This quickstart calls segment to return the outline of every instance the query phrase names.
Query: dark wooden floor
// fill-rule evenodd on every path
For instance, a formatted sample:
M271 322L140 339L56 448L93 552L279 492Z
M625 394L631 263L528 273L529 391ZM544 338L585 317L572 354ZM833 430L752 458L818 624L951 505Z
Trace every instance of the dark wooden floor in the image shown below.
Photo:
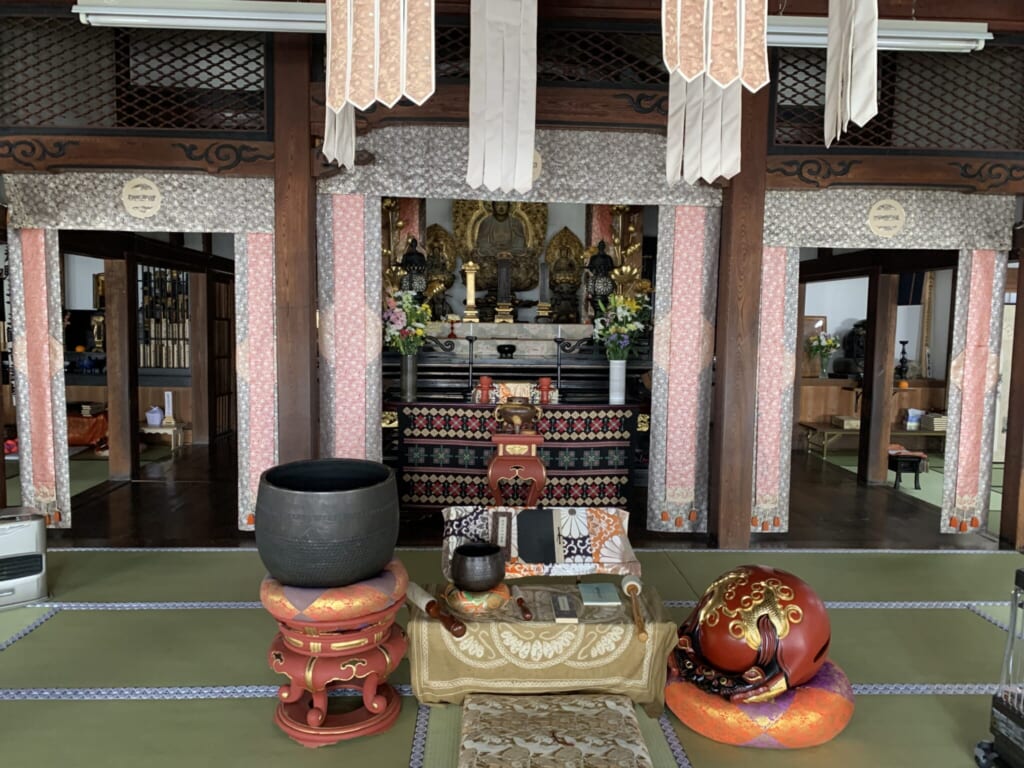
M50 546L175 547L253 547L254 534L236 530L237 476L235 444L229 440L206 446L185 446L175 460L144 466L142 480L129 483L105 483L74 498L72 530L50 531ZM939 533L939 510L885 486L858 486L854 475L814 457L793 453L790 499L790 531L782 535L754 535L753 548L997 549L998 542L987 534L951 535ZM641 490L632 501L630 539L636 547L665 548L707 548L710 544L707 535L676 536L643 532L645 498ZM414 546L437 545L441 534L439 525L401 530L399 545Z

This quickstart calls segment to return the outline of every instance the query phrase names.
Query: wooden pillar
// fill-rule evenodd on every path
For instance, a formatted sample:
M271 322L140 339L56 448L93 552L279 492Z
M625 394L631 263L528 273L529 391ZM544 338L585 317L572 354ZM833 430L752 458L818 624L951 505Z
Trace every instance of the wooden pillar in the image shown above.
M128 481L138 474L139 467L139 440L138 425L139 415L137 378L138 350L136 322L137 310L136 260L130 256L122 260L107 259L104 263L105 285L105 297L108 433L109 455L109 478Z
M210 277L208 273L190 272L189 280L190 351L192 404L192 444L208 444L210 440L210 409L211 397L209 332L211 325L211 314L209 294Z
M1021 309L1021 298L1024 294L1024 264L1020 264L1017 270L1017 305L1015 309L1011 369L1009 387L1003 487L999 537L1001 542L1018 550L1024 548L1024 469L1024 313ZM1018 227L1014 232L1012 257L1019 259L1024 255L1024 228Z
M713 544L723 548L744 548L749 545L753 499L753 484L758 336L765 199L767 128L770 89L764 88L753 94L743 91L741 155L742 171L732 179L723 196L721 245L719 258L716 333L715 383L712 410L709 529Z
M899 275L885 274L875 271L869 277L867 317L869 321L865 349L865 366L861 407L861 427L858 452L858 481L870 484L881 484L888 481L888 449L894 412L893 388L894 360L893 354L897 311Z
M298 34L274 34L275 215L275 281L278 391L287 394L279 399L278 434L278 461L282 463L316 457L319 431L316 368L316 338L315 315L316 287L315 200L309 120L310 37Z

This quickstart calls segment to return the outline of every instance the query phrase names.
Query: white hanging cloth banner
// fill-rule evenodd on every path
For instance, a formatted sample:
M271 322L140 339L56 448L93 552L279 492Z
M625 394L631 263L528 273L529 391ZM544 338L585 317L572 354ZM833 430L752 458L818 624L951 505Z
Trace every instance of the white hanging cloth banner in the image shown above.
M824 123L824 141L827 148L846 131L850 120L861 127L877 114L877 59L878 13L877 0L829 0L829 14Z
M376 102L392 108L403 96L419 106L435 92L434 0L327 0L326 11L327 28L326 107L325 135L322 150L327 159L349 168L353 167L355 156L355 109L365 110Z
M537 0L472 0L470 12L471 47L470 52L469 138L467 182L473 188L485 187L489 190L527 192L532 188L535 133L537 46Z
M767 50L767 0L662 0L663 55L669 74L669 110L666 161L666 179L671 186L682 177L690 184L701 178L710 183L719 177L730 178L740 171L740 145L742 87L755 92L769 82Z
M724 88L702 74L689 83L678 73L671 73L669 84L668 140L666 159L666 174L670 184L677 182L681 174L687 183L694 184L700 179L710 183L721 177L730 178L740 171L741 114L742 86L738 80Z

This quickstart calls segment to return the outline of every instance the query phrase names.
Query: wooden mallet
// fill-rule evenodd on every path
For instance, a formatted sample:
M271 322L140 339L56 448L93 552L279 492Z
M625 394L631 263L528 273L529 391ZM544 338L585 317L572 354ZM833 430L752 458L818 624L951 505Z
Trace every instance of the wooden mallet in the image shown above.
M436 599L415 583L411 582L407 586L406 599L419 608L427 615L437 620L456 638L461 638L466 632L465 624L442 610L439 603Z
M634 576L629 576L623 577L622 584L623 592L630 597L631 601L634 624L636 625L638 639L642 642L646 642L648 635L640 609L639 596L642 591L642 582Z
M511 589L511 594L516 604L520 609L522 616L525 621L530 621L533 619L533 615L526 602L523 594L521 590L518 586L513 586Z

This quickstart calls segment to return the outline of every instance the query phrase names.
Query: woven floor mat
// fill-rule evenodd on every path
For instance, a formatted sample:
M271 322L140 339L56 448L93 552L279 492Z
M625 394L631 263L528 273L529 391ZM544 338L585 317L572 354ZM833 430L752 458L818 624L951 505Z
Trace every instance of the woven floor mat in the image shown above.
M556 695L516 696L470 694L463 704L461 742L458 768L506 768L513 765L528 765L534 768L561 766L635 766L639 768L654 768L630 699L624 696Z

